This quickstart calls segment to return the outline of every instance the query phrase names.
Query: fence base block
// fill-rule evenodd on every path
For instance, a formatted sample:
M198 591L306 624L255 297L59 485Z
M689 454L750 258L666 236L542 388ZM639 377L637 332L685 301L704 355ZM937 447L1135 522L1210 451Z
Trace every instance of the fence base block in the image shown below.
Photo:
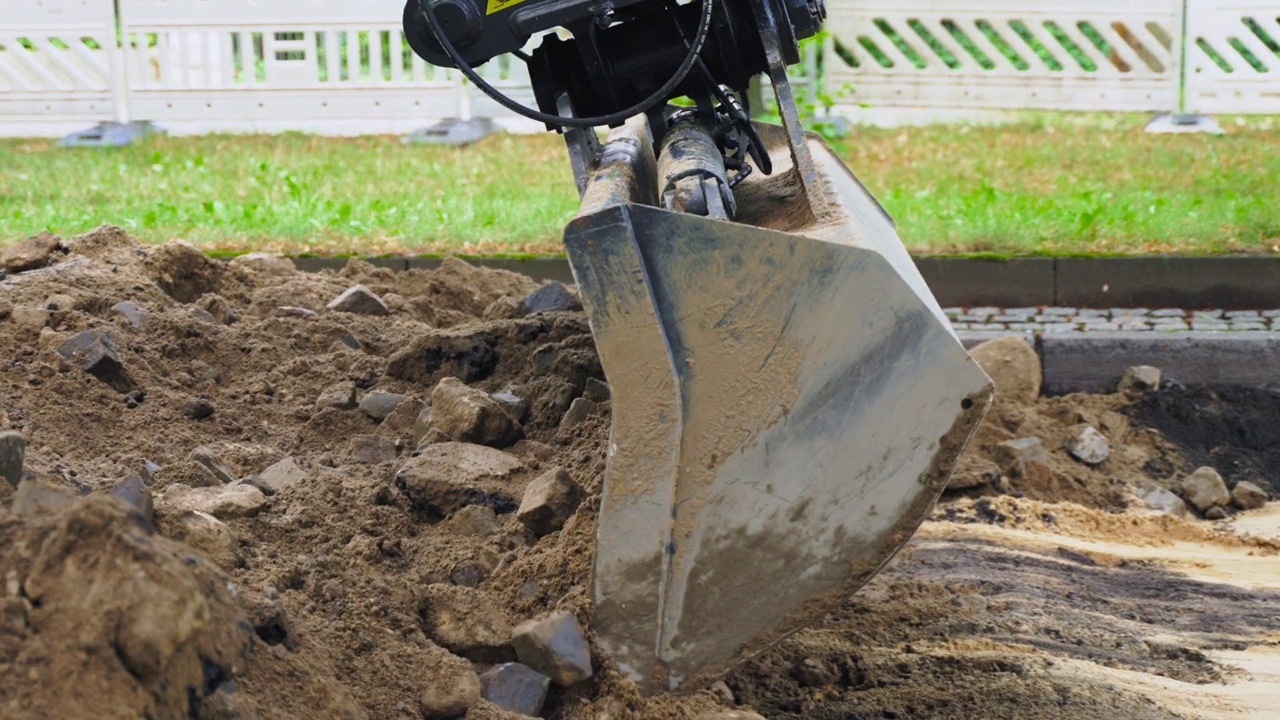
M498 129L490 118L474 118L469 120L453 119L443 121L429 127L417 130L403 137L402 142L408 144L428 144L467 145L478 141Z
M120 147L130 145L135 141L153 134L163 134L164 131L149 121L134 121L125 123L113 122L102 122L90 129L71 133L58 140L56 145L60 147Z
M1171 134L1198 133L1218 135L1224 134L1224 131L1215 118L1207 115L1183 114L1166 114L1157 116L1150 121L1145 128L1146 132L1154 134Z

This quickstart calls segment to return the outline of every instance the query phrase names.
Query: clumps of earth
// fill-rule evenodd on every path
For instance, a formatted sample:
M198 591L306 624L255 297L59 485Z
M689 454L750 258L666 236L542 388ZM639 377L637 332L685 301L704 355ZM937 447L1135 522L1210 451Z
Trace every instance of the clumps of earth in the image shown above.
M117 228L103 227L77 238L38 236L0 250L0 255L0 611L0 716L7 718L394 718L543 718L652 719L975 717L1094 717L1103 709L1129 718L1167 717L1135 694L1084 682L1065 689L1049 670L1053 658L1125 641L1105 654L1118 667L1207 682L1223 674L1215 664L1178 646L1146 645L1128 621L1093 621L1087 633L1049 612L993 615L1029 588L1053 584L1055 567L1021 564L997 590L984 586L982 560L996 551L910 544L893 566L819 623L703 689L645 699L594 649L589 584L610 414L609 392L579 300L570 288L447 260L439 270L394 273L353 259L341 272L301 273L286 259L258 254L218 262L183 241L146 247ZM1230 413L1238 404L1169 388L1152 368L1134 368L1115 395L1042 398L1036 356L1017 338L977 347L975 356L997 382L998 398L929 526L1066 522L1081 515L1137 512L1194 524L1267 501L1268 449L1244 450L1227 433L1173 441L1182 425L1156 430L1161 402ZM929 643L983 634L1051 633L1046 656L1020 660L957 646L940 656ZM1235 619L1265 624L1270 598L1241 594ZM1071 582L1104 582L1087 566Z

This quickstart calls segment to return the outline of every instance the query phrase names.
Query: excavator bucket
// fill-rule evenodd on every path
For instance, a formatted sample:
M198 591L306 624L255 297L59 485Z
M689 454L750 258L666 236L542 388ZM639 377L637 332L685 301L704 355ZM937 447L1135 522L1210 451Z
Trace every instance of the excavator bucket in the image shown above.
M581 213L566 229L565 245L613 394L613 417L595 560L593 625L600 646L646 694L703 683L814 619L826 606L848 596L885 565L923 520L991 401L992 383L966 353L900 242L887 215L822 140L762 124L756 129L779 158L772 176L750 177L735 189L739 217L731 223L657 208L652 150L643 121L616 130L586 186Z

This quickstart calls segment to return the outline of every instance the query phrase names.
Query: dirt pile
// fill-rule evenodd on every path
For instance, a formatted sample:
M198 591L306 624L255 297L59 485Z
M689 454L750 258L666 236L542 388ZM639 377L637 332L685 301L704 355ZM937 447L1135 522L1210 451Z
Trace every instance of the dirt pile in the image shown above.
M549 718L693 718L703 712L756 709L771 718L944 717L1092 717L1103 708L1127 717L1170 717L1138 696L1061 676L1054 660L1101 663L1200 682L1222 677L1220 666L1175 649L1140 650L1143 634L1122 613L1140 611L1138 594L1109 618L1089 635L1072 635L1090 610L1065 607L1073 583L1101 596L1110 570L1064 554L1024 564L1021 554L964 540L944 549L927 540L929 527L1006 527L1083 535L1109 528L1143 482L1172 487L1192 463L1127 407L1142 395L1038 399L1038 372L1016 346L995 346L999 365L1023 384L998 401L957 474L957 492L902 559L824 622L749 663L712 690L644 700L597 654L585 681L579 626L591 641L589 578L611 408L586 320L571 292L450 260L439 271L395 273L353 260L341 273L303 274L280 258L254 255L219 263L181 242L147 248L117 229L103 228L78 238L32 241L0 287L0 425L25 437L25 474L17 488L0 481L0 569L5 626L0 629L0 695L5 718L102 717L102 706L124 718L515 718L481 697L504 696ZM1199 525L1167 515L1143 517L1145 531L1177 533ZM557 670L530 685L504 664L515 660ZM510 642L540 619L556 629L538 642ZM1257 596L1234 597L1254 628ZM1143 575L1133 587L1171 587L1172 580ZM550 646L572 649L572 658L546 658ZM992 569L1009 567L1009 581L991 580Z

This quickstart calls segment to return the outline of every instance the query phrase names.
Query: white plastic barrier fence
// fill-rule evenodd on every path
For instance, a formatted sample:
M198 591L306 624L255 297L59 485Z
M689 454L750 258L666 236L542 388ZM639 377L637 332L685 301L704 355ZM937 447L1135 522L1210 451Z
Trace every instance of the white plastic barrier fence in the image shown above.
M434 68L411 53L399 24L404 0L0 0L0 135L55 136L105 120L149 120L174 133L300 130L332 134L406 132L449 117L490 117L513 128L541 127L516 117L461 81L458 73ZM821 48L821 86L836 102L835 112L855 112L859 106L933 108L935 112L1001 109L1223 113L1280 113L1280 0L1083 0L1051 6L1031 0L828 0L827 32ZM523 63L503 56L479 68L486 79L525 104L534 103ZM816 55L794 74L803 86L814 82Z
M1182 0L1079 0L1074 3L1051 4L1021 0L917 0L909 4L884 0L831 0L824 64L825 86L839 103L926 107L1137 111L1172 111L1179 106Z
M412 53L401 29L402 0L120 0L129 101L133 117L150 120L174 133L298 130L337 134L408 131L447 117L504 117L507 113L480 93L472 94L456 72L435 68ZM523 63L503 56L479 68L486 80L527 103L533 100Z
M111 0L3 0L0 16L0 136L57 136L103 120L124 119L123 82L119 76L119 54L115 41L115 19Z
M1186 102L1189 113L1248 113L1271 114L1280 113L1280 0L1188 0Z

